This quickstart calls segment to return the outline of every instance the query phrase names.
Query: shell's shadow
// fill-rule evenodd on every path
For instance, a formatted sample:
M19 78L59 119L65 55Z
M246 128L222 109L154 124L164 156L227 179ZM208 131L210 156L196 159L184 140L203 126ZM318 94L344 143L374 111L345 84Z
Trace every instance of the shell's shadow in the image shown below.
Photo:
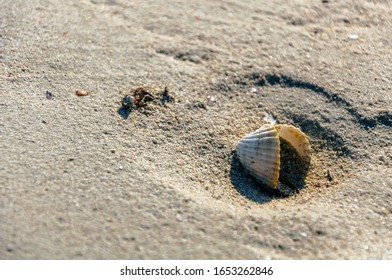
M127 119L129 116L132 110L131 109L124 106L121 106L117 111L117 112L123 119Z

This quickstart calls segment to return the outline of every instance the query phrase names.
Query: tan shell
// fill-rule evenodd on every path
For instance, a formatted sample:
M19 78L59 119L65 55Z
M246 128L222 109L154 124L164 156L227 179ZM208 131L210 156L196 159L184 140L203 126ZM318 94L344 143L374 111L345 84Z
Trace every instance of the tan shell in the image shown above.
M290 125L276 125L266 124L257 130L241 139L236 149L236 152L240 161L248 172L258 180L273 189L276 189L278 184L280 167L280 137L292 145L299 155L308 165L310 162L311 149L309 141L304 133L300 129Z
M75 93L76 96L87 96L88 94L89 93L84 90L76 90Z

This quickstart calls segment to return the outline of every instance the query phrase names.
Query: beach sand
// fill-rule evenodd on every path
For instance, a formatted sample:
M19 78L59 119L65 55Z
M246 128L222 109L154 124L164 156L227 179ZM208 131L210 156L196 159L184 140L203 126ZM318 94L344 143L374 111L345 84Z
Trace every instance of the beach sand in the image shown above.
M391 68L392 7L389 1L251 1L132 1L118 0L44 1L0 0L1 35L0 72L0 259L392 259L392 89ZM246 173L236 157L235 148L241 138L264 124L267 113L280 123L295 125L308 135L313 149L311 166L301 190L287 197L271 195ZM121 107L122 98L143 86L155 99L130 110ZM76 96L77 89L86 91L88 96Z

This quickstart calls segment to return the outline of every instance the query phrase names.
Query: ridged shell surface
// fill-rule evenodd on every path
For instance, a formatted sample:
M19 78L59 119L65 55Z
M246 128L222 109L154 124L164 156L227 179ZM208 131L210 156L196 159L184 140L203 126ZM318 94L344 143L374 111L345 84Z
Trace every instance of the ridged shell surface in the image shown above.
M278 184L280 167L280 137L290 143L290 144L296 151L301 158L308 164L310 163L310 157L311 149L309 141L304 133L300 129L290 125L275 125L267 124L250 134L242 138L237 146L236 151L238 158L246 170L259 181L265 184L271 188L276 189Z
M280 166L280 144L278 132L273 125L266 125L241 139L236 149L237 156L247 171L259 181L272 188L276 188L278 183Z

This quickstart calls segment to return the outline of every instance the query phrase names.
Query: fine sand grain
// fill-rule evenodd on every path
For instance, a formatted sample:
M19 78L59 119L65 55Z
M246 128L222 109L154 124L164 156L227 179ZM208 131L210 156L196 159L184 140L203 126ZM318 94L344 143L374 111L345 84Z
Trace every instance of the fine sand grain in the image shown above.
M314 1L306 0L284 1L233 0L229 1L154 1L94 0L50 1L40 0L0 0L0 259L340 259L392 259L392 6L390 1ZM308 135L313 149L312 161L308 174L298 192L285 197L270 195L246 173L236 157L235 148L240 139L264 123L268 113L279 122L295 125ZM126 108L120 104L128 94L131 101L140 86L152 95Z

